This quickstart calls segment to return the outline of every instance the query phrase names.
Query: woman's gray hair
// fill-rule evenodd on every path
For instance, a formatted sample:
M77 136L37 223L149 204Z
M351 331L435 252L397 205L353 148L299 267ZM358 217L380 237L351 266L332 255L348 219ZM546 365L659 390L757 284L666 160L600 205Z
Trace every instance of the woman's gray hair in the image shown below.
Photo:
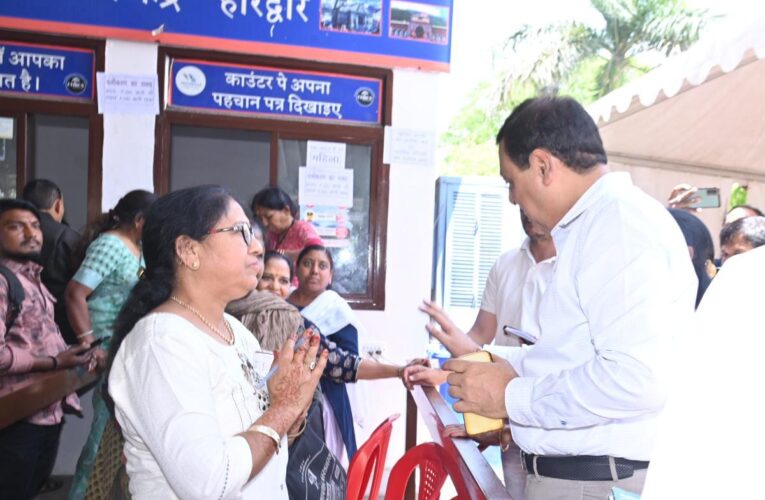
M280 350L291 334L296 333L301 336L304 329L304 322L300 313L295 307L273 293L252 291L247 297L230 302L225 311L238 319L254 334L262 349L269 350Z

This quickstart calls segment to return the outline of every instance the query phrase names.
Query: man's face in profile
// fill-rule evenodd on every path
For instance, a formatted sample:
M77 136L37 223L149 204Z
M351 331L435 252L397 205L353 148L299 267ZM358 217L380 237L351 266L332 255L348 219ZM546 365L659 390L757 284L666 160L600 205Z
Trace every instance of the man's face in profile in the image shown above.
M723 245L721 245L721 266L729 258L735 255L741 254L753 249L752 245L741 233L737 233L730 241Z

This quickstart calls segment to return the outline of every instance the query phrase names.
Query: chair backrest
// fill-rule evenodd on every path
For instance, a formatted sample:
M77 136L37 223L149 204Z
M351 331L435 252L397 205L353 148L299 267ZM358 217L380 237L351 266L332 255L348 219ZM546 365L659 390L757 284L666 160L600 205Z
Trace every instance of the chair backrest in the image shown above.
M371 476L372 480L369 498L376 499L379 491L392 429L392 423L401 415L395 414L388 418L376 428L369 438L357 451L352 458L348 468L346 496L346 500L363 500Z
M409 450L393 467L390 474L386 491L385 500L404 500L407 484L414 471L419 468L420 472L420 482L417 500L439 500L440 492L447 477L450 477L457 492L455 499L464 500L469 500L471 496L463 480L457 464L446 452L444 448L435 442L421 444Z

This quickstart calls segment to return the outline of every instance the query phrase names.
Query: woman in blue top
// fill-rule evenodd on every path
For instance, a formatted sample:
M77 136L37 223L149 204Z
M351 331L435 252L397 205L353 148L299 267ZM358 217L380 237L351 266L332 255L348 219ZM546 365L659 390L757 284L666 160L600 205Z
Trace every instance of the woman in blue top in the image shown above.
M317 245L310 245L303 249L296 262L296 273L298 280L298 286L289 297L288 301L296 306L304 317L317 326L324 335L342 349L358 356L359 352L359 335L364 333L363 328L346 301L335 292L327 289L332 282L333 260L327 248ZM354 421L361 426L366 412L366 402L363 395L352 383L351 386L333 381L326 377L321 379L321 388L325 398L325 433L327 445L341 461L350 460L357 449L354 426Z
M94 231L96 237L88 247L86 255L80 267L68 285L65 293L68 317L79 341L91 343L98 339L104 339L100 347L96 348L94 355L99 367L103 367L111 340L114 322L134 285L139 279L143 266L140 245L145 213L156 198L155 194L142 190L128 192L101 220ZM88 438L78 461L77 468L69 494L70 499L85 499L99 445L109 418L109 412L103 401L100 381L93 392L94 418ZM104 484L111 482L108 478Z

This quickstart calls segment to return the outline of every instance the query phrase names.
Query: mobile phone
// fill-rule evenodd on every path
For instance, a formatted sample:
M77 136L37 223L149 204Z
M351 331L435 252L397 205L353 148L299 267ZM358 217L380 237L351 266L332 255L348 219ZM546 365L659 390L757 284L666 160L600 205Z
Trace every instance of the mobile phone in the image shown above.
M503 328L503 332L507 335L514 335L532 344L536 343L538 339L537 336L519 329L512 327L506 324Z
M95 340L91 343L86 351L90 351L94 349L101 344L106 340L106 337L100 337Z
M692 197L698 201L688 207L691 208L717 208L721 206L720 191L718 187L710 187L706 188L698 188L696 192Z
M475 413L468 412L464 414L464 421L467 434L471 436L488 432L500 430L504 427L504 423L502 419L486 417ZM478 351L460 356L459 359L477 362L493 362L493 358L490 352L486 351Z

